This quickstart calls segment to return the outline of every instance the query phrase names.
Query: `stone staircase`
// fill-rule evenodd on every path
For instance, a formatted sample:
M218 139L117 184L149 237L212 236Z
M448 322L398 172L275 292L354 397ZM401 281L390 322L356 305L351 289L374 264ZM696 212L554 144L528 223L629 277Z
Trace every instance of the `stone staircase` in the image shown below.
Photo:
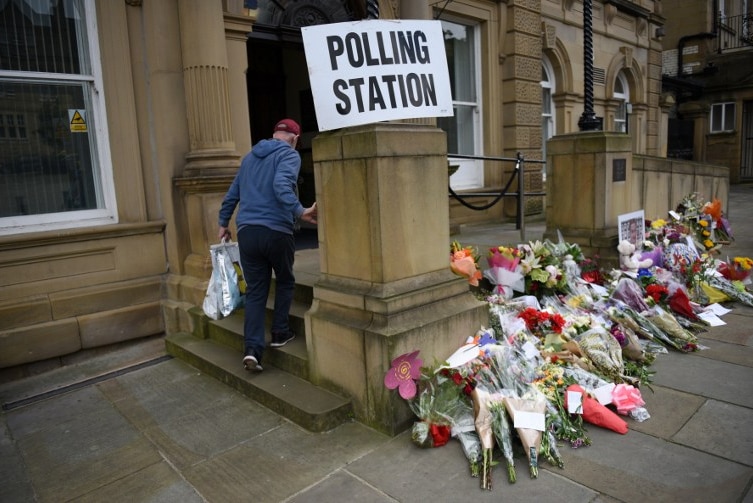
M299 278L290 315L291 329L297 333L297 338L280 348L267 347L263 360L264 372L250 372L245 370L242 364L243 350L243 309L239 309L227 318L215 321L208 318L199 307L193 308L190 313L194 322L194 333L176 333L166 336L166 349L169 354L212 376L311 432L327 431L347 421L352 417L351 400L316 386L309 381L309 370L306 345L304 315L311 305L313 294L313 284L304 284ZM273 291L268 304L267 328L271 323ZM271 336L267 330L267 344Z

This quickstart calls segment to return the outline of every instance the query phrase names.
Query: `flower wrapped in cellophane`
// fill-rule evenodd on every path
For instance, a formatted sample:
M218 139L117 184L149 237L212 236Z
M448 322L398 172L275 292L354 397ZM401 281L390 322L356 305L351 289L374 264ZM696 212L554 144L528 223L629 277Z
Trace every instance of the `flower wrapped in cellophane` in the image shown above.
M490 249L487 259L489 268L484 271L483 275L495 286L494 293L500 295L507 300L511 299L515 292L525 292L525 282L519 266L520 258L520 252L518 248L512 247L499 246Z
M731 299L751 307L753 307L753 294L747 291L744 285L738 281L731 281L720 275L707 276L705 283L709 286L719 291L723 294Z
M499 393L490 396L488 406L492 416L492 430L496 441L503 453L507 469L509 483L516 483L516 474L514 461L512 437L512 433L503 401L503 394Z
M545 415L546 411L546 400L537 393L528 398L506 397L503 400L505 408L513 421L513 425L523 446L529 462L529 471L531 478L538 478L538 457L541 447L543 434L546 429Z
M493 425L493 417L489 407L490 395L488 391L481 386L477 386L472 392L472 399L475 419L474 424L481 443L482 448L480 474L480 484L482 489L491 490L492 486L491 474L493 465L494 436Z
M753 258L737 256L732 259L719 263L718 270L725 279L732 281L739 281L745 284L750 284L750 274L753 267Z
M467 279L472 286L478 286L481 278L482 274L478 267L478 258L473 247L465 247L456 241L451 242L450 257L450 265L452 272Z

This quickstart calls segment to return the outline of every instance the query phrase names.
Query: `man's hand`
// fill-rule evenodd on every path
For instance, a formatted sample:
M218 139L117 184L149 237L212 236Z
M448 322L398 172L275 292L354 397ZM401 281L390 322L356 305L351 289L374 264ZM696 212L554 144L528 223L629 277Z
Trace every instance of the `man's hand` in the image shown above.
M301 215L300 220L313 224L317 224L317 220L318 210L315 201L312 206L304 209L304 211Z
M230 228L220 226L219 229L218 237L221 243L224 240L230 241L231 239L231 233L229 229Z

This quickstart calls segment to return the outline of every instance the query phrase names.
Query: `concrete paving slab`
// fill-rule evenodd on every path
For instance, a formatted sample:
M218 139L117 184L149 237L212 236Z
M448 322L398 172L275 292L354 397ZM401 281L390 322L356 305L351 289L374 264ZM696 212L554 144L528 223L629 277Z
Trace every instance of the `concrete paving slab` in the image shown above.
M470 477L468 464L459 443L454 440L441 448L421 449L411 443L409 431L389 441L372 453L348 466L349 471L399 502L454 501L494 502L505 501L521 501L552 502L575 501L584 502L595 501L598 493L566 478L566 471L541 463L538 479L530 479L526 462L522 457L516 460L517 483L512 484L508 482L506 470L501 464L494 467L492 474L493 487L491 491L480 489L480 479Z
M341 500L345 497L350 501L361 503L386 503L395 502L396 500L386 495L376 488L372 486L345 470L339 470L319 483L299 493L286 501L286 503L335 502Z
M386 441L388 437L357 423L348 423L326 433L312 434L291 423L284 423L280 427L242 443L226 452L184 470L185 478L210 501L227 501L280 502L311 486L342 467L367 454Z
M654 385L650 389L646 386L641 387L641 396L646 403L645 407L651 416L648 420L641 422L626 418L629 429L637 431L660 438L670 438L679 431L692 417L705 402L705 398Z
M753 344L747 345L742 345L701 337L698 342L706 348L694 354L698 356L715 360L749 367L753 367ZM751 342L753 342L753 336L751 336ZM753 320L750 321L753 325Z
M701 335L704 340L711 339L753 348L753 308L744 305L739 303L735 303L725 306L733 311L722 316L722 320L727 324L711 328ZM741 330L741 327L751 327L746 330Z
M7 426L4 416L0 416L0 486L2 489L2 497L3 501L15 502L16 501L34 501L34 496L33 488L26 472L23 459L11 437L11 434Z
M746 408L727 403L712 400L708 400L683 428L671 439L676 442L708 453L717 455L722 458L738 462L748 466L753 467L753 419L753 409Z
M129 502L169 502L192 503L206 503L206 499L199 495L167 462L160 462L147 467L124 478L98 488L76 499L76 503Z
M734 502L745 491L753 476L753 469L706 453L634 431L621 435L600 428L592 427L588 429L593 442L589 447L577 449L563 449L563 454L567 476L576 482L627 503L660 502Z
M654 382L658 385L693 394L748 407L753 407L753 393L742 384L753 382L753 367L730 364L691 354L680 354L675 351L668 354L658 356L651 369L656 371Z
M7 414L8 425L17 425L12 429L24 432L16 438L16 444L25 461L26 468L33 483L37 501L46 502L68 501L88 493L100 487L163 460L151 443L125 420L95 388L87 388L67 395L67 407L59 408L61 401L33 404ZM21 422L27 423L23 428Z
M101 385L104 394L115 399L115 405L123 416L144 433L176 467L183 468L207 459L234 446L280 425L284 419L241 395L218 381L200 375L180 362L172 361L165 364L173 370L166 374L163 369L153 368L145 369ZM152 383L157 377L162 378L163 391L179 399L162 401L163 393L148 393L146 397L139 393L145 383Z

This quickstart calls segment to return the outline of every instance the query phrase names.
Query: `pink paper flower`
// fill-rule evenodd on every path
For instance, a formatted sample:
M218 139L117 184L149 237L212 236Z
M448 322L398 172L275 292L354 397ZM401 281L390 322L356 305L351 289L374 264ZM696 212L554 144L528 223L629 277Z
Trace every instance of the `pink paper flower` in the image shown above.
M392 361L391 367L386 374L384 380L385 386L389 389L393 389L398 388L400 396L404 399L409 400L415 397L417 389L415 380L420 377L420 368L422 364L422 360L417 358L419 350L399 356Z

